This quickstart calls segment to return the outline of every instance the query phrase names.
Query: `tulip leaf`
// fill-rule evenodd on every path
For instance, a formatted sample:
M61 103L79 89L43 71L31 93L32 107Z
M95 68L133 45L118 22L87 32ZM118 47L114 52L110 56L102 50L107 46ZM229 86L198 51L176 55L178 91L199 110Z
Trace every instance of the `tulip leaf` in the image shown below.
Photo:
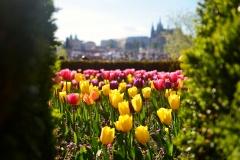
M102 117L103 115L103 118L107 121L109 119L110 115L110 113L103 110L99 109L99 115L100 113Z
M99 135L100 133L100 128L99 124L95 121L92 122L93 130L95 133L95 135Z
M140 159L138 160L144 159L141 151L136 148L134 149L135 153L135 159Z
M74 140L75 144L78 144L78 136L76 132L74 132Z
M174 159L173 156L171 156L167 154L165 154L163 158L163 160L173 160Z

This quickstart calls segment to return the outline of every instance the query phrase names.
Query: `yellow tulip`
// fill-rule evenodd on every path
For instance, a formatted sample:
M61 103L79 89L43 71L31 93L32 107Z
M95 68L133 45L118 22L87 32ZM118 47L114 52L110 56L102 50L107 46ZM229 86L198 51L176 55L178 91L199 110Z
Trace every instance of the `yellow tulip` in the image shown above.
M146 87L142 89L142 93L144 98L150 98L151 90L151 88L150 87Z
M141 109L142 107L142 99L140 94L136 94L138 95L135 95L131 101L134 111L138 113Z
M161 122L162 123L166 125L167 126L169 126L172 120L172 114L171 116L172 109L160 108L157 112L157 114Z
M124 101L119 103L118 106L118 108L120 115L130 114L129 102L125 100Z
M85 75L81 73L75 73L75 79L78 83L79 82L82 80L86 80Z
M84 80L80 81L80 90L82 94L86 94L84 93L89 94L89 81L87 80Z
M110 91L110 84L104 84L106 85L102 86L102 91L105 96L108 96Z
M63 83L64 85L62 91L62 92L67 91L65 92L70 93L71 86L71 82L65 82Z
M114 89L116 90L110 90L109 94L109 98L110 102L114 107L114 108L118 108L118 103L122 102L123 100L124 93L121 94L118 90Z
M62 91L64 92L59 92L59 99L62 103L63 102L66 100L66 91Z
M126 82L122 82L120 83L119 84L118 89L122 92L124 92L126 90L126 86L127 86Z
M147 126L143 126L142 125L138 126L135 130L135 134L136 140L140 143L144 145L149 141L150 137L149 130L148 132L148 128Z
M173 110L177 110L180 106L180 95L174 94L170 94L169 98L168 96L168 101L170 105L170 106L172 109Z
M127 77L128 83L132 83L133 81L133 76L130 74L128 74Z
M138 90L136 86L134 86L128 89L128 93L130 97L134 97L138 92Z
M102 128L100 138L101 142L106 145L111 144L113 142L115 134L115 128L111 128L107 126L106 126Z
M121 125L119 121L115 121L117 122L114 122L115 126L118 131L122 131Z
M120 115L118 121L117 121L114 123L116 127L116 129L120 131L127 132L131 130L132 126L132 116L128 115Z

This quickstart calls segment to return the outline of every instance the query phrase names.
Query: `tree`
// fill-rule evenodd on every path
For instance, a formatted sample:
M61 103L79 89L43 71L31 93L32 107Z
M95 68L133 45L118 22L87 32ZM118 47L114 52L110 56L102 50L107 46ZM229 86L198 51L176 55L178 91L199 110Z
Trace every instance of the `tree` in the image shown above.
M189 89L183 96L182 109L179 111L182 113L183 129L176 141L177 146L183 151L190 155L190 158L199 159L240 159L240 141L239 137L240 133L240 83L240 24L240 0L223 1L213 0L206 0L199 4L197 12L200 17L200 23L196 26L197 32L194 47L184 53L183 61L181 66L185 75L189 77L185 85Z
M191 37L187 35L184 34L180 28L175 28L172 34L166 34L166 43L164 49L164 53L165 53L169 54L171 59L176 60L182 55L182 51L191 48L193 45L193 41Z
M166 43L164 47L164 52L170 55L171 59L177 60L182 54L182 50L183 51L192 47L194 43L193 42L193 37L194 39L196 33L195 32L194 24L198 22L198 17L194 12L186 11L177 11L177 12L173 14L168 16L168 26L172 28L174 28L173 31L173 33L165 33L166 39Z
M10 0L6 1L0 1L0 48L1 52L0 65L1 70L0 87L0 95L1 99L0 110L0 126L1 130L0 135L1 148L0 153L2 160L25 160L29 159L40 160L52 160L55 156L55 148L53 138L53 128L51 112L47 102L50 98L51 94L53 71L56 58L54 53L57 43L54 36L56 29L52 15L55 10L53 4L52 0Z

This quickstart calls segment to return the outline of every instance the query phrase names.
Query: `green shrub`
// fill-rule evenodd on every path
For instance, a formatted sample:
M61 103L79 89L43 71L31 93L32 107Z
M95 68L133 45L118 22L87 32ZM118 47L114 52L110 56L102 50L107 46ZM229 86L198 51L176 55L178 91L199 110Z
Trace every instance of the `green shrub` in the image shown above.
M240 0L225 1L213 0L205 0L198 8L198 14L202 18L197 28L197 36L195 40L195 47L185 53L182 66L184 74L190 78L185 85L190 89L183 97L182 111L183 129L180 134L181 135L176 141L177 145L192 158L197 159L227 159L231 160L240 159L240 141L239 137L240 133L240 74L240 15Z
M53 34L56 29L54 22L51 18L54 9L52 0L9 0L7 1L0 1L0 48L1 52L0 65L1 74L0 83L0 94L1 98L0 111L0 135L1 149L0 151L1 159L14 160L29 159L33 160L40 159L54 159L55 154L55 150L53 142L53 133L52 135L53 126L51 122L51 113L47 103L50 98L52 84L51 79L53 75L53 67L55 62L54 49L52 46L57 45Z
M180 65L179 61L117 61L113 62L105 61L93 61L87 60L89 61L84 61L78 60L80 61L62 61L61 64L61 69L68 68L72 70L83 69L81 70L91 69L95 69L100 70L98 69L113 70L118 69L123 70L127 68L134 68L137 70L146 69L144 70L151 71L149 70L167 71L171 72L172 71L178 70L180 69Z

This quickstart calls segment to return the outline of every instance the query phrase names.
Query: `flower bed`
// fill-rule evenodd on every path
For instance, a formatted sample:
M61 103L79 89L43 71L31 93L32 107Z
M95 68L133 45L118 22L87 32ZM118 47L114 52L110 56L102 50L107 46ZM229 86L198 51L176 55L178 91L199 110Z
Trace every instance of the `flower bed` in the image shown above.
M53 97L50 102L50 106L54 109L52 113L55 118L56 129L53 131L56 137L57 159L152 159L163 159L176 158L183 155L175 146L172 140L177 136L181 127L177 109L181 108L180 99L181 91L184 91L183 82L186 78L180 69L174 72L166 72L138 70L133 69L117 70L95 70L91 69L83 70L76 70L62 69L53 79L56 83Z

